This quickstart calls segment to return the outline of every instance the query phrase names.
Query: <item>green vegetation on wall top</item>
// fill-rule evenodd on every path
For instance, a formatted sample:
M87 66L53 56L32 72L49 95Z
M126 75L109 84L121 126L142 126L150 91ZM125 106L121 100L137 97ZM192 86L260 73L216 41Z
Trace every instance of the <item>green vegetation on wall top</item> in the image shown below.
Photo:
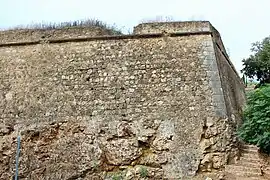
M27 25L20 25L9 29L43 29L47 30L56 29L68 28L77 27L99 27L105 30L111 31L113 33L111 34L119 35L123 34L121 30L115 25L111 26L106 23L96 19L84 19L86 20L82 20L63 22L57 23L53 22L45 23L47 22L39 23L35 23Z

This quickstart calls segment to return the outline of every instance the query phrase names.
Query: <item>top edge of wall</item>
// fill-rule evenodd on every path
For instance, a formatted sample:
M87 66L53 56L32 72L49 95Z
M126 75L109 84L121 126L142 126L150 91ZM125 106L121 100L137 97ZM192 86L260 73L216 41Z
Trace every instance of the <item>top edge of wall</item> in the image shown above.
M108 29L104 29L100 27L90 26L92 27L74 27L51 29L16 29L4 30L0 30L0 43L24 42L27 41L37 41L43 39L60 39L77 38L92 37L113 35L112 31Z
M43 40L50 39L59 39L82 38L92 37L109 36L115 36L111 30L105 29L98 27L93 26L89 27L73 27L54 29L22 29L0 30L0 44L11 43L30 42ZM182 33L203 32L207 31L208 32L212 32L212 26L209 21L185 21L181 22L165 22L143 23L138 25L134 27L134 31L133 35L154 34L165 33L163 32L170 33Z
M212 30L212 26L210 22L208 21L182 21L180 22L162 22L144 23L140 24L135 27L134 28L134 34L146 34L165 33L163 32L170 33L176 33L195 32L206 31L210 31Z

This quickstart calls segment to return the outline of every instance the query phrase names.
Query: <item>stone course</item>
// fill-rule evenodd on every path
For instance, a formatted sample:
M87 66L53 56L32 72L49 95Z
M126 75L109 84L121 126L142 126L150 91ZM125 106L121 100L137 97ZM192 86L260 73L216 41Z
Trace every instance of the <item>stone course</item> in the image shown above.
M55 39L76 38L91 37L100 36L113 35L113 32L99 27L69 27L71 28L53 29L22 29L14 30L0 31L0 43L26 42L37 41L41 40L45 41L49 39Z

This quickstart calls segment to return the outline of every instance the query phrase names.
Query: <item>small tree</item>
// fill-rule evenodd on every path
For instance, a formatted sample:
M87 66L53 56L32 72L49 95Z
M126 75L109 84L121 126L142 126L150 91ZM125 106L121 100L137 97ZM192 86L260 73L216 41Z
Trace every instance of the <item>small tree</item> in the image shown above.
M257 80L261 83L259 84L270 83L270 36L268 37L267 37L260 42L253 43L252 46L251 51L255 54L251 55L249 56L251 57L242 60L244 68L240 71L243 72L247 77L252 78L257 78Z
M262 151L266 153L270 154L270 85L266 85L248 94L247 102L247 106L244 112L244 122L242 126L239 130L238 133L241 139L243 139L245 142L259 146Z

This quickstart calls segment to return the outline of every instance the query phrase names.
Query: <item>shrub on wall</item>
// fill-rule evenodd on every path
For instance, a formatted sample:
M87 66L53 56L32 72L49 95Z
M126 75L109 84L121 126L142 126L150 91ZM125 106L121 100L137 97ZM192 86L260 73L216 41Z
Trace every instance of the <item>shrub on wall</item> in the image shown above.
M268 84L269 85L265 85L258 89L249 93L247 96L247 104L246 108L244 112L244 122L240 129L239 129L238 133L241 139L250 144L253 144L258 146L264 152L270 154L270 85Z

